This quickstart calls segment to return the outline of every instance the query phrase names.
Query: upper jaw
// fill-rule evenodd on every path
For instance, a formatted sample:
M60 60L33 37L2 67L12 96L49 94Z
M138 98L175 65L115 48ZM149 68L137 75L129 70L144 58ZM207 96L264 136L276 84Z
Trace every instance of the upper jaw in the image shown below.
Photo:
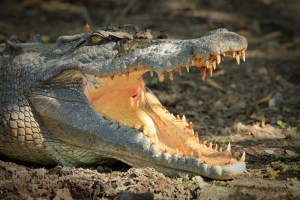
M154 40L149 47L137 49L127 54L120 54L114 47L115 43L109 43L101 47L96 46L92 47L81 48L60 61L59 65L55 65L47 67L53 73L46 73L42 71L43 74L54 74L58 71L57 66L61 68L68 69L76 66L85 73L91 73L110 78L119 74L129 74L138 69L147 69L150 73L157 72L160 81L163 81L164 74L168 73L171 80L173 79L173 72L176 68L180 74L183 67L188 71L191 66L199 67L204 79L207 71L211 74L217 63L218 65L224 56L229 55L233 57L239 65L240 59L244 58L247 45L245 38L236 34L223 30L219 30L203 38L191 40ZM78 141L77 137L69 138L73 135L67 133L67 137L74 143L80 145L85 142L101 154L121 160L133 166L151 166L166 172L173 172L180 171L197 174L212 178L223 179L231 178L239 174L245 170L244 155L238 161L230 157L226 156L230 150L224 152L219 149L212 149L211 145L207 146L203 144L196 143L195 139L188 140L191 146L204 149L208 152L221 152L214 159L221 162L211 164L204 158L210 155L209 153L197 157L196 155L169 152L161 149L157 143L143 133L131 128L114 123L99 116L92 112L88 112L85 116L84 120L80 119L76 125L85 121L85 124L96 124L95 126L87 127L78 134L85 138L88 132L88 136L94 140L86 140ZM70 112L64 121L74 115L78 115L78 113ZM44 106L45 101L41 101L40 107ZM53 117L60 117L56 112L55 116ZM79 131L83 127L76 127ZM86 54L87 50L92 53ZM58 138L63 136L57 135ZM84 57L80 56L82 53Z
M214 61L218 62L217 56L222 57L225 55L231 55L238 61L244 57L242 53L247 47L247 42L244 37L232 32L230 32L225 29L219 29L201 38L186 40L164 39L151 40L147 46L143 47L138 47L128 52L122 52L122 51L116 42L110 42L102 45L90 46L85 46L77 49L72 52L65 55L58 61L49 62L45 68L40 71L41 80L46 80L54 76L63 69L69 69L77 66L79 70L105 76L109 76L123 74L144 66L151 71L154 71L159 74L169 72L176 68L189 66L194 64L200 67L210 65L215 66ZM242 52L239 54L236 52Z

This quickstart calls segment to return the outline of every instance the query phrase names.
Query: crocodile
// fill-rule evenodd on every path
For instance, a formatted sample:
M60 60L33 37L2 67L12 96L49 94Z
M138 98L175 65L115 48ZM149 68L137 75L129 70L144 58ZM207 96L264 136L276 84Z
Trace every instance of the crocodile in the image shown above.
M222 180L234 178L245 171L245 152L238 159L232 156L230 142L225 150L220 146L200 142L198 132L194 131L192 122L186 122L186 118L171 114L159 101L143 81L143 73L157 74L159 81L164 81L166 74L173 81L175 71L181 74L185 68L188 72L191 67L198 68L204 80L207 73L212 75L214 70L225 56L233 57L239 65L241 59L245 61L246 39L242 36L224 29L216 29L197 39L169 39L162 33L139 29L128 24L121 27L106 27L94 31L59 37L55 43L43 43L36 40L26 43L9 40L0 46L0 154L11 159L45 165L82 166L120 161L134 167L150 167L168 175L184 173Z

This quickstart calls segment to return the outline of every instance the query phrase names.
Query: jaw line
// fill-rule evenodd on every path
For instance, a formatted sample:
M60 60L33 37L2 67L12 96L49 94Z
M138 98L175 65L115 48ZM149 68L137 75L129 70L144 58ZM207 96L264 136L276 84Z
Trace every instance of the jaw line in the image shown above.
M190 129L192 131L183 131L183 133L178 135L181 143L190 150L186 153L183 148L180 149L176 148L177 143L173 143L173 147L162 149L160 144L166 145L162 141L161 136L158 136L159 140L158 141L148 136L148 134L145 135L145 131L139 133L138 128L133 128L127 125L123 127L136 133L134 141L131 145L141 147L141 149L136 151L141 153L131 153L131 155L124 153L117 153L111 156L126 163L133 166L140 166L144 167L146 161L150 167L160 168L160 171L166 171L162 168L174 169L174 171L178 171L178 170L190 173L200 174L207 177L221 179L226 179L231 178L245 170L245 156L243 155L239 161L231 157L230 144L227 150L222 151L222 149L212 148L212 145L199 144L198 137L192 130L192 124L191 126L186 122L185 117L181 119L167 112L166 115L171 115L167 117L172 123L177 120L184 124L184 128ZM139 67L119 76L113 74L105 77L98 77L113 81L119 77L131 78L135 71L141 70L140 78L145 72L149 71L152 76L153 72L151 68L145 69L145 67ZM202 79L205 79L206 69L211 74L221 56L217 56L214 61L211 57L212 62L205 67L198 67L202 75ZM160 82L164 81L164 74L168 73L172 81L174 77L173 75L174 70L167 72L157 74ZM190 67L197 67L194 65L203 65L203 60L195 59L186 68L188 72ZM144 92L147 96L151 95L158 101L155 105L160 107L160 109L166 111L166 110L159 102L154 95L149 92ZM244 50L236 54L229 53L229 55L244 55ZM178 72L181 73L181 67L178 67ZM149 116L153 119L151 121L157 123L153 118L153 116ZM160 133L159 129L155 128L159 135ZM99 112L102 116L106 117L103 113ZM239 65L239 59L235 58L238 63ZM120 125L117 121L113 123ZM173 133L170 138L176 134ZM225 52L221 55L225 56ZM151 109L155 111L157 109Z

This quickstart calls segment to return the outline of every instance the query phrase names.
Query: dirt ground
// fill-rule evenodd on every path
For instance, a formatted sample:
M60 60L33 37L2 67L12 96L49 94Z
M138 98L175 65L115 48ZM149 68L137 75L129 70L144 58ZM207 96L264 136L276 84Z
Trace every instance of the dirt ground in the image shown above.
M145 77L147 84L170 111L176 114L185 115L194 125L201 135L200 139L214 142L225 146L230 141L235 154L239 156L241 152L246 151L247 172L233 180L223 181L203 179L199 176L192 177L182 174L176 177L168 177L152 169L136 169L120 163L82 168L75 168L56 166L46 167L12 161L2 156L0 160L0 199L156 199L300 199L300 65L300 25L299 21L300 5L297 0L257 0L247 1L231 0L198 1L190 0L163 0L139 1L135 0L89 1L63 1L57 0L49 1L28 0L24 1L2 1L0 11L0 41L4 41L12 35L18 35L23 42L35 34L40 34L45 42L53 42L59 35L81 33L86 22L94 28L115 24L134 24L166 33L170 38L192 38L201 36L211 30L223 27L236 32L246 37L249 44L246 54L246 61L239 66L230 58L226 57L212 78L208 78L203 82L200 74L196 69L179 77L177 73L174 81L157 82L157 78Z

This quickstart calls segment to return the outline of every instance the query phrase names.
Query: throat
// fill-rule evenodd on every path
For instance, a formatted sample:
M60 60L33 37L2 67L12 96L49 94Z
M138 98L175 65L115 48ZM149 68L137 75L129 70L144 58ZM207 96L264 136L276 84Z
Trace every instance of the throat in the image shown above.
M109 77L105 77L85 76L83 79L83 90L92 108L98 113L107 119L124 126L141 131L155 143L159 147L161 151L168 152L174 154L189 155L193 154L193 144L198 142L195 138L193 128L183 119L179 119L165 109L154 95L150 92L146 91L142 77L143 72L135 72L130 74L130 77L124 75L114 78L113 80Z

